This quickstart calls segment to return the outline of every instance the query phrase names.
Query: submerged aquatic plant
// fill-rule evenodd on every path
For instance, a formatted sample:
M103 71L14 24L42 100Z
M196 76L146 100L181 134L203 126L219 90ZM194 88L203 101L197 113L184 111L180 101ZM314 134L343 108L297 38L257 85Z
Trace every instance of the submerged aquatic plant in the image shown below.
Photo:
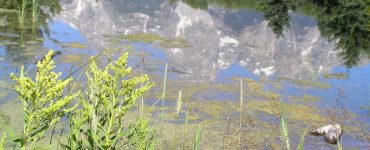
M32 149L38 141L45 137L45 133L48 129L59 121L65 114L70 112L74 110L77 106L67 107L73 99L79 95L79 92L69 95L64 96L64 88L72 81L72 77L65 80L58 79L62 73L56 73L51 70L55 67L53 60L51 58L54 52L50 50L43 60L39 61L37 64L38 71L37 71L35 79L31 79L24 71L24 67L22 65L21 70L19 77L12 73L11 78L17 82L15 89L19 96L20 97L24 112L24 125L23 132L21 137L15 141L20 143L22 149Z

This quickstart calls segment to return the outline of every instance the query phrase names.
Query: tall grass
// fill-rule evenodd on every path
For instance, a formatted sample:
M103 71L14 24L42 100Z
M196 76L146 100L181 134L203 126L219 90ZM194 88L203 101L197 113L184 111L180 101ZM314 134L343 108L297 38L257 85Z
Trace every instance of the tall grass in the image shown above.
M160 135L163 136L163 125L164 109L164 102L166 95L166 90L167 76L168 68L168 64L166 64L165 67L165 71L163 83L162 92L161 100L162 100L161 108L161 112L160 123L161 123L160 128ZM160 140L160 145L162 148L162 137Z
M297 150L303 150L304 142L305 137L307 133L307 129L305 129L302 135L301 135L299 143L297 147Z
M286 116L283 104L280 98L280 96L278 100L278 101L280 113L280 130L281 136L283 140L284 145L286 150L290 150L290 145L288 129L287 125Z
M32 23L37 23L39 15L39 10L40 12L39 7L38 0L32 0Z
M242 124L242 120L243 104L243 78L240 78L240 110L239 125L239 131L240 129L239 133L238 138L239 149L241 149L241 136Z
M182 107L182 102L183 104L182 99L182 94L181 89L178 94L178 96L176 110L177 115L179 115L180 112Z
M186 142L188 129L188 111L186 111L185 114L185 123L184 134L184 138L183 149L185 149Z
M35 36L37 33L37 26L40 10L39 11L39 6L38 1L40 0L32 0L32 9L31 13L32 17L32 32Z
M26 9L27 4L27 0L21 0L21 3L17 5L19 6L18 11L18 21L19 27L20 37L23 37L24 33L24 27L26 15L26 13L27 7Z
M5 150L5 146L4 145L5 143L6 133L3 133L3 134L0 140L0 150Z
M202 135L202 128L200 124L199 123L197 130L196 128L195 133L193 139L193 150L199 150L200 146L201 139Z
M288 129L287 122L287 116L282 102L279 96L278 101L278 102L280 113L280 133L283 141L284 147L286 150L290 150L291 148L290 142ZM297 145L296 149L299 150L303 150L303 148L305 137L307 133L307 129L305 129L300 138L299 144Z

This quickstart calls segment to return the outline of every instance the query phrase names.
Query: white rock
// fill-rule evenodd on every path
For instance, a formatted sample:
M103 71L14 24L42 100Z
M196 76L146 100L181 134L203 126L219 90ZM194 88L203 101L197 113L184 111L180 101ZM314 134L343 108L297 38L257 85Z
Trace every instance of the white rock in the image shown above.
M310 132L311 135L322 136L324 137L325 142L332 144L337 144L337 141L340 140L340 139L342 135L342 130L340 125L335 123L336 124L331 124L315 129L311 131Z

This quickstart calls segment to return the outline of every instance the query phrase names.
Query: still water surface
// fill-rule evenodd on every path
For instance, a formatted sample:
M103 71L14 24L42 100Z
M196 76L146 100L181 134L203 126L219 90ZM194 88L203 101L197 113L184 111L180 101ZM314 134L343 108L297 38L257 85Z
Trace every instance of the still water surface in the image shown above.
M169 94L166 104L170 106L174 105L178 89L184 91L185 102L235 102L239 101L238 81L240 77L259 83L263 86L263 91L280 95L284 102L291 104L300 104L314 110L318 114L324 116L327 109L337 106L338 89L343 91L344 95L341 99L346 110L356 115L344 121L349 126L360 126L364 130L365 138L358 138L350 133L344 137L344 143L350 147L360 147L357 141L367 142L370 120L369 110L370 104L370 64L367 55L361 55L358 65L348 68L338 54L342 50L336 46L335 41L331 41L321 35L314 17L300 13L290 12L291 25L283 31L283 36L279 37L269 28L262 12L255 8L231 9L216 5L211 5L204 9L194 8L183 2L171 2L163 0L142 1L110 0L99 1L91 0L65 0L60 3L62 11L56 15L47 23L48 31L41 29L42 36L38 39L32 40L20 44L12 39L18 33L6 32L2 31L0 41L0 105L16 100L17 94L9 87L12 83L8 75L12 72L18 72L20 64L32 68L34 62L40 59L50 49L59 50L63 53L55 58L57 70L66 73L70 71L71 67L76 68L88 62L89 57L104 53L101 63L106 63L109 58L115 58L124 51L130 51L129 64L136 69L144 68L144 72L152 76L157 85L146 103L151 104L162 83L165 64L169 64ZM253 93L261 91L246 90L245 102L247 106L249 99L265 101L269 96ZM145 63L141 64L140 53L145 53ZM265 115L260 115L260 119L271 123ZM226 116L233 115L223 113L220 120L225 120ZM206 120L211 115L207 114L198 121ZM252 84L247 84L246 89L253 88ZM6 27L6 22L1 26ZM255 107L266 107L260 105Z

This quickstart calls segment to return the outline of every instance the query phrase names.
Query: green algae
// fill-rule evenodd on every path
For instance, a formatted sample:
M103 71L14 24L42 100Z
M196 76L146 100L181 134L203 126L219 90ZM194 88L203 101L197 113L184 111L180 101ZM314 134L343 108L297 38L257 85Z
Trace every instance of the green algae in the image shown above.
M8 9L0 8L0 13L18 13L18 10L12 9Z
M323 74L322 76L325 78L340 79L347 79L348 78L348 74L342 73L335 73L333 74Z
M0 99L1 99L5 98L8 94L8 93L2 90L0 92Z
M311 102L318 101L321 99L319 98L308 94L304 94L302 98L303 101L307 101Z
M83 54L66 54L68 55L63 55L59 57L59 60L64 63L79 64L80 66L80 62L84 59L90 58L89 57L89 55Z
M133 42L137 42L152 43L156 41L164 40L163 39L163 38L157 35L148 33L137 33L139 34L134 34L122 35L119 37L120 39L127 40Z
M192 46L184 39L180 38L165 38L155 34L149 33L137 33L139 34L134 34L122 35L118 37L118 39L127 40L127 41L136 42L141 42L151 44L149 43L159 42L159 45L165 48L184 48ZM118 42L117 38L112 38L112 40L111 40L113 44L117 44Z
M12 90L14 86L13 84L8 81L4 80L0 80L0 89Z
M305 105L299 104L284 104L284 108L287 113L287 117L288 119L293 121L302 122L307 125L312 125L318 122L320 122L324 121L324 118L318 114L316 109ZM279 113L277 113L279 109L278 105L275 101L269 100L270 101L262 100L250 100L246 102L247 108L247 109L261 111L271 115L276 115Z
M291 81L296 85L301 87L305 87L316 88L326 89L330 88L330 85L322 82L311 81L307 80L300 80L290 79L286 79Z
M87 46L82 44L78 42L72 42L70 43L62 43L62 46L65 47L73 48L78 49L86 49L87 47Z
M210 115L214 118L218 119L222 118L226 114L236 111L227 105L225 105L225 102L215 101L206 101L204 102L191 102L187 103L187 108L188 106L190 110L198 110L205 113Z
M164 39L160 41L160 45L163 47L168 48L183 48L190 47L191 45L187 43L188 42L184 39L180 38L175 38L173 39Z
M247 86L246 87L247 91L244 93L249 94L251 94L253 96L262 97L268 99L274 99L278 98L279 94L271 91L268 91L264 90L264 86L265 86L263 82L259 82L251 79L246 78L245 81Z

